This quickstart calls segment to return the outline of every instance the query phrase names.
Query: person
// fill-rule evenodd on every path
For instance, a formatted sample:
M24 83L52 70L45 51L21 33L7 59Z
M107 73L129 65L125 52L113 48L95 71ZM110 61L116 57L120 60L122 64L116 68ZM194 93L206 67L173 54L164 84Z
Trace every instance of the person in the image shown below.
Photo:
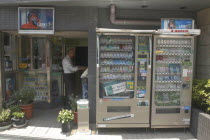
M175 20L169 20L168 27L168 29L176 29L176 27L174 21Z
M74 73L79 70L83 70L87 69L84 67L78 66L80 67L76 66L73 66L72 61L72 59L75 55L75 50L74 48L70 48L67 52L67 54L62 61L62 64L64 72L64 79L66 94L65 93L64 106L67 107L68 105L68 98L71 96L73 96L74 88L73 73Z
M28 23L21 25L21 27L19 28L24 29L42 29L42 27L38 25L42 22L41 21L38 16L36 12L34 11L30 11L27 17L28 19Z

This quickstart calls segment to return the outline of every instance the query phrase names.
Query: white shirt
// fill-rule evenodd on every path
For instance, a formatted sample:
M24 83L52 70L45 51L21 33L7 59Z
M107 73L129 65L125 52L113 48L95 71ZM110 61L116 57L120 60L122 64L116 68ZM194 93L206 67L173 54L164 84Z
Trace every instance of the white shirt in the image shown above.
M64 56L64 60L63 58L62 63L63 69L65 74L68 74L76 72L78 69L78 67L74 67L72 64L72 62L69 56L67 54L65 58Z

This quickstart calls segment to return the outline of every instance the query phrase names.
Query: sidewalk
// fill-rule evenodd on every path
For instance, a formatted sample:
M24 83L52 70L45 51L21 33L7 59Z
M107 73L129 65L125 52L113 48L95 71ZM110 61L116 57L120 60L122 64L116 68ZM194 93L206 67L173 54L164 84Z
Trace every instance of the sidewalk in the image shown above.
M71 133L63 134L61 132L61 128L60 124L56 120L58 112L59 112L60 108L56 108L58 109L46 110L35 110L34 112L34 116L29 122L28 127L16 129L17 128L11 128L10 130L2 131L0 133L0 140L35 140L55 140L60 139L65 140L63 139L72 140L196 140L188 130L185 133L184 129L159 129L154 131L153 129L103 129L96 130L95 128L92 132L92 135L77 135L75 134L76 130L76 127L74 127Z

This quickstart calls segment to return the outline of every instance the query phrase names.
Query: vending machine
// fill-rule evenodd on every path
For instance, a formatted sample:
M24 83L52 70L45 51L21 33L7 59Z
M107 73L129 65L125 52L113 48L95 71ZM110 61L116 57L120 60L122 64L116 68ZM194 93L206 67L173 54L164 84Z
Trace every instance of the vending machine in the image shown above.
M154 35L154 40L153 63L153 74L152 99L151 122L151 128L168 128L189 127L190 123L191 109L191 101L193 73L193 68L194 40L194 36L172 35Z
M97 29L97 70L96 83L97 89L96 94L96 124L97 128L113 128L146 127L150 127L150 105L151 71L152 49L152 35L155 31L151 30L149 31L119 30L103 30Z

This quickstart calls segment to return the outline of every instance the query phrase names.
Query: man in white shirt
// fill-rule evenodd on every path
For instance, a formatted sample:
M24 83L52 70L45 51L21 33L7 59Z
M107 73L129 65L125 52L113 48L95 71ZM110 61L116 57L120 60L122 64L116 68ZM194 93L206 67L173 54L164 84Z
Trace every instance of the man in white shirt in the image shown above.
M74 48L70 48L67 53L66 57L64 57L63 61L62 59L62 64L64 72L64 80L66 93L65 96L66 100L65 98L65 105L64 103L65 107L67 105L68 97L68 96L72 95L74 90L73 91L74 87L73 74L74 73L79 70L83 70L86 68L84 67L73 66L72 59L75 55L75 50Z

